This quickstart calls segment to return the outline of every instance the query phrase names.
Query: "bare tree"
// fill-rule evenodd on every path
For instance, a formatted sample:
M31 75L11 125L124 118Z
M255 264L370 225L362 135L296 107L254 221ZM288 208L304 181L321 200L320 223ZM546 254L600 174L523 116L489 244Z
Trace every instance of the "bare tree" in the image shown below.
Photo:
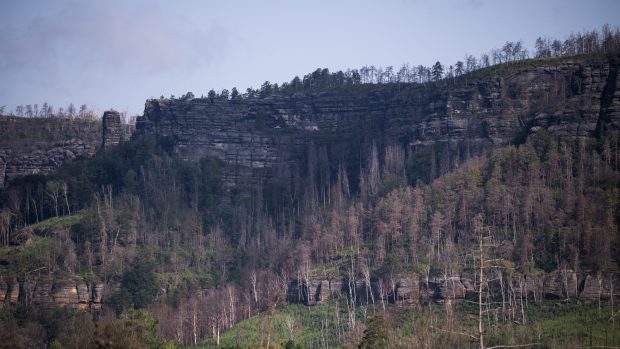
M61 182L61 187L65 201L66 206L68 214L71 215L70 204L69 206L68 195L68 186L66 182Z
M50 181L46 183L46 189L48 197L53 200L55 212L55 216L59 216L58 203L58 201L60 197L61 186L59 182L54 181Z

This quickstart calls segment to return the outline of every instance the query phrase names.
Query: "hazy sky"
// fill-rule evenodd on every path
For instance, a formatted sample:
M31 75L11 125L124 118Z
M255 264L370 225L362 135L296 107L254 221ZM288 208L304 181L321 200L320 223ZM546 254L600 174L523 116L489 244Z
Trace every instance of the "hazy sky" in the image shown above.
M570 32L599 28L604 22L616 26L620 24L620 0L506 0L455 0L447 1L399 0L366 1L362 0L300 1L292 0L218 1L90 0L0 0L0 104L12 110L16 105L48 102L56 107L84 103L102 110L112 108L134 114L142 112L144 101L150 97L177 95L190 91L197 95L206 94L209 89L258 87L266 80L280 83L313 71L318 67L326 67L333 71L366 65L397 66L403 63L431 65L437 60L449 64L462 59L466 53L478 55L502 44L507 40L522 40L530 49L538 36L565 38Z

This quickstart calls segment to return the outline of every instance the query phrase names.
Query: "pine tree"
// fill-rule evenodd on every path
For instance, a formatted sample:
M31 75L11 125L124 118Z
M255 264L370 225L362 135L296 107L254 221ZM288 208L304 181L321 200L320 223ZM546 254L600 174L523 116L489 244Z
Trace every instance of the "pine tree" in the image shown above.
M438 61L433 65L432 70L432 78L435 82L436 81L440 80L443 76L444 67L443 67L439 61Z
M368 321L366 330L364 332L364 336L358 348L363 349L375 349L388 348L388 339L387 326L384 319L381 315L376 315L371 318Z

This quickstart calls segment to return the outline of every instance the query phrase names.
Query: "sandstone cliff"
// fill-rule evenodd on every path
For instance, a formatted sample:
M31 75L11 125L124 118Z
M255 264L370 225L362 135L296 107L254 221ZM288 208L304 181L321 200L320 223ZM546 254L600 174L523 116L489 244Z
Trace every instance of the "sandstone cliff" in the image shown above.
M65 306L77 309L96 311L100 310L104 299L104 284L100 282L87 282L79 276L68 276L64 277L54 276L41 276L35 275L25 279L16 279L4 280L0 279L0 302L0 306L6 303L43 306L50 305Z
M46 174L57 168L64 162L82 155L92 156L99 148L107 149L128 138L131 131L127 126L121 124L120 113L113 111L104 113L103 123L97 120L91 120L48 118L28 118L4 116L0 116L0 188L4 187L10 181L20 176L35 174Z
M185 100L173 99L151 99L146 102L144 115L137 120L135 135L154 134L171 139L178 154L189 159L196 159L206 155L215 156L225 161L224 181L229 185L259 183L274 176L280 165L289 166L300 158L309 144L330 146L375 141L381 144L398 143L413 151L440 145L450 155L450 167L490 146L516 142L527 134L544 129L558 137L590 137L605 129L620 129L619 57L575 57L532 62L522 62L511 66L493 67L453 80L445 80L435 84L360 86L345 90L331 90L318 93L302 92L290 95L277 95L262 99L227 100L202 98ZM339 154L348 161L353 161L355 154Z
M291 303L301 303L307 305L317 305L338 297L353 298L356 303L361 305L383 303L388 304L407 305L454 302L477 297L476 283L474 281L474 275L446 275L439 277L429 277L415 273L395 275L387 280L371 279L370 284L363 280L351 280L339 277L331 278L313 277L306 280L293 279L287 285L287 301ZM578 273L571 270L559 270L551 273L529 274L517 273L504 281L507 289L509 288L518 295L537 303L545 299L562 300L571 298L590 301L616 299L620 297L620 275L614 272ZM496 281L490 287L498 287L500 282Z
M413 273L395 275L386 282L374 278L368 283L362 279L350 280L345 277L323 278L317 275L308 279L292 279L287 282L286 301L290 303L301 303L309 306L321 304L333 299L346 298L360 305L373 304L391 304L403 306L434 303L456 302L477 297L476 285L473 275L446 275L439 277L429 277ZM54 304L84 310L99 311L103 305L111 301L105 297L105 289L113 289L112 293L118 291L119 285L106 285L101 282L87 281L78 276L46 276L42 274L23 279L0 279L0 305L11 303L31 304L42 306ZM586 273L577 273L571 270L559 270L555 272L538 274L524 274L518 273L505 280L506 286L518 295L536 303L546 299L554 300L577 299L588 301L608 300L612 297L616 299L620 298L620 275L612 272Z
M29 118L8 117L2 116L0 120L0 188L16 177L31 174L48 173L59 166L65 161L83 154L94 154L100 138L101 130L100 123L94 121L57 119Z
M224 160L224 180L227 186L257 185L274 178L282 168L302 168L309 149L318 146L329 146L331 159L349 162L360 161L360 143L401 144L410 152L422 151L429 147L442 147L449 156L450 168L489 147L517 142L529 134L545 130L556 137L569 138L596 137L606 129L620 130L619 57L579 57L538 61L534 64L523 62L510 66L494 67L452 80L423 85L407 85L355 86L350 89L277 95L262 99L214 100L204 98L184 100L167 99L147 100L143 117L138 118L134 137L155 135L168 138L179 156L195 160L207 155ZM475 293L473 275L447 275L440 277L428 277L412 274L395 276L382 285L376 280L349 280L340 276L289 281L287 297L289 301L316 304L338 296L350 297L353 293L358 303L381 302L408 304L429 301L443 302L467 298ZM100 143L107 148L120 142L120 118L113 112L105 117L103 133L99 126L68 132L44 131L57 136L33 142L33 138L25 134L22 142L0 140L0 184L23 174L48 172L65 160L83 154L92 154ZM578 297L584 299L598 299L617 295L619 279L614 273L587 274L564 270L553 273L516 275L510 280L527 297L533 299ZM0 294L6 302L54 302L80 308L101 306L103 285L87 283L76 276L50 280L43 277L31 280L0 280ZM7 125L26 121L0 118Z

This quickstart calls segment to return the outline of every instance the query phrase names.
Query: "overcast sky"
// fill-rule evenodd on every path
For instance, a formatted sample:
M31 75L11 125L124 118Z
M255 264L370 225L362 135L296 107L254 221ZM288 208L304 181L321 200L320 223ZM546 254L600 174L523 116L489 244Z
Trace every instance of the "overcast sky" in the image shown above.
M142 113L144 102L149 97L176 95L191 91L196 95L206 94L209 89L258 87L266 80L280 83L313 71L318 67L326 67L333 71L373 64L378 66L399 65L405 63L430 65L438 60L447 65L463 59L466 53L477 55L500 46L507 40L522 40L530 49L538 36L565 38L571 32L599 28L605 23L620 25L620 0L449 0L444 1L402 0L249 1L221 0L216 1L90 0L0 0L0 104L12 110L16 105L49 102L53 107L86 104L102 110L112 108L133 114Z

